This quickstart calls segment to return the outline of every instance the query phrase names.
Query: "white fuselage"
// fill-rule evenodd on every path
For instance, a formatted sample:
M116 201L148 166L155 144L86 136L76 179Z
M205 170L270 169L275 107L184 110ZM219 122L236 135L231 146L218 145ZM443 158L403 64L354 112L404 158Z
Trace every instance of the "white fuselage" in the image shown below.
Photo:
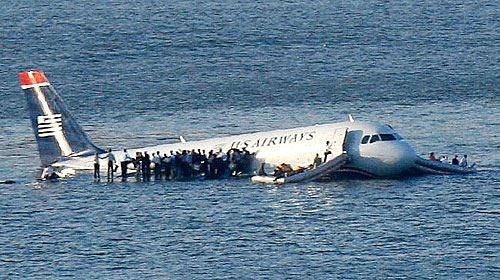
M132 157L137 152L147 152L151 155L159 151L161 155L170 155L170 151L195 150L205 150L206 154L210 151L222 151L226 152L232 148L240 149L244 148L255 155L258 160L272 166L287 163L294 167L310 165L317 154L322 158L327 149L334 151L330 158L340 151L345 150L350 158L347 168L376 176L385 177L396 176L406 171L414 165L416 154L413 148L405 141L390 127L380 123L372 122L352 121L272 131L238 135L204 140L181 143L167 144L127 150ZM94 156L72 157L54 164L54 166L68 167L76 169L92 169ZM345 142L341 143L335 135L347 131ZM118 151L113 151L118 161L122 158L124 152ZM379 140L370 141L377 136ZM101 167L107 165L101 163Z

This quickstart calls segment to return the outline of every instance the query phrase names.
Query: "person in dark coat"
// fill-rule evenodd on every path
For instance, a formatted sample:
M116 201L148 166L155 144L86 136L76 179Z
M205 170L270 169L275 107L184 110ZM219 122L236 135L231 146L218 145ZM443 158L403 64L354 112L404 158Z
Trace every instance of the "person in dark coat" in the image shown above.
M150 173L150 166L151 162L149 154L146 152L145 151L141 166L142 168L143 181L149 181L150 179L151 174Z

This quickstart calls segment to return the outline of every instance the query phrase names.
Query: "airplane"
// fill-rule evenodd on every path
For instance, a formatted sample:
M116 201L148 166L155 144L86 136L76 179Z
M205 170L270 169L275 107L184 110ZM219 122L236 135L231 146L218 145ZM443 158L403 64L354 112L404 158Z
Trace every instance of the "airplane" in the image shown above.
M389 125L378 122L354 120L349 114L349 120L341 122L303 127L245 134L194 141L186 141L182 136L180 143L163 144L149 147L127 149L132 156L137 152L159 153L170 155L170 151L194 150L215 151L227 151L231 149L244 149L256 156L255 170L263 162L269 169L283 163L296 167L310 166L317 154L322 157L327 152L332 159L346 153L349 159L330 172L357 175L374 178L398 177L411 172L418 157L412 146L406 141ZM42 70L31 70L19 72L19 80L26 97L32 126L35 135L42 167L50 165L57 168L70 168L76 170L93 170L94 154L105 156L107 152L94 144L69 112L61 98L49 81ZM120 151L112 151L116 158L119 159L125 154Z

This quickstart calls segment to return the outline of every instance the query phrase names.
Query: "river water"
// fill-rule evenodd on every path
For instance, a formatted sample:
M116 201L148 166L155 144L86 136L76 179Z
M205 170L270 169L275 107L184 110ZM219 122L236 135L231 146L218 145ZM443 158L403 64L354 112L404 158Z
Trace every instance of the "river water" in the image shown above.
M499 5L497 1L225 1L182 1L168 5L162 1L52 1L48 4L22 0L4 4L0 12L0 90L2 95L0 117L0 180L16 180L15 184L0 186L0 278L11 279L96 279L271 279L500 279L500 200ZM425 176L400 180L349 180L276 186L253 185L247 180L228 180L195 182L93 183L89 173L56 183L40 183L35 180L39 161L22 91L18 87L17 72L33 68L42 68L76 118L97 145L106 148L138 147L178 141L180 135L189 140L347 120L348 113L361 120L374 120L389 123L421 153L465 154L480 167L477 175Z

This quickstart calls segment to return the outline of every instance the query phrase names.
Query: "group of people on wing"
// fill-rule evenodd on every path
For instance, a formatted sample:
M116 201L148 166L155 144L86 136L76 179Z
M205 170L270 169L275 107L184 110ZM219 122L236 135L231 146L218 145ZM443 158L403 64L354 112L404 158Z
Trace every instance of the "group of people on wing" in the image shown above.
M464 155L459 160L458 155L455 155L451 162L451 164L456 165L463 167L467 167L468 165L467 160L467 156L466 154ZM448 160L447 156L442 156L438 159L433 151L429 155L429 160L434 161L438 161L444 163L450 163Z
M170 151L170 155L165 153L163 155L158 151L150 154L147 152L136 152L135 158L131 157L125 148L122 157L119 161L122 180L126 180L128 172L132 166L137 180L150 181L152 176L156 180L177 180L197 178L216 179L250 173L255 155L244 149L241 150L233 148L226 152L209 150L208 155L205 150L194 150ZM117 159L110 148L108 152L105 156L94 155L94 179L100 180L100 159L108 159L107 164L107 177L108 181L112 181L118 168Z

